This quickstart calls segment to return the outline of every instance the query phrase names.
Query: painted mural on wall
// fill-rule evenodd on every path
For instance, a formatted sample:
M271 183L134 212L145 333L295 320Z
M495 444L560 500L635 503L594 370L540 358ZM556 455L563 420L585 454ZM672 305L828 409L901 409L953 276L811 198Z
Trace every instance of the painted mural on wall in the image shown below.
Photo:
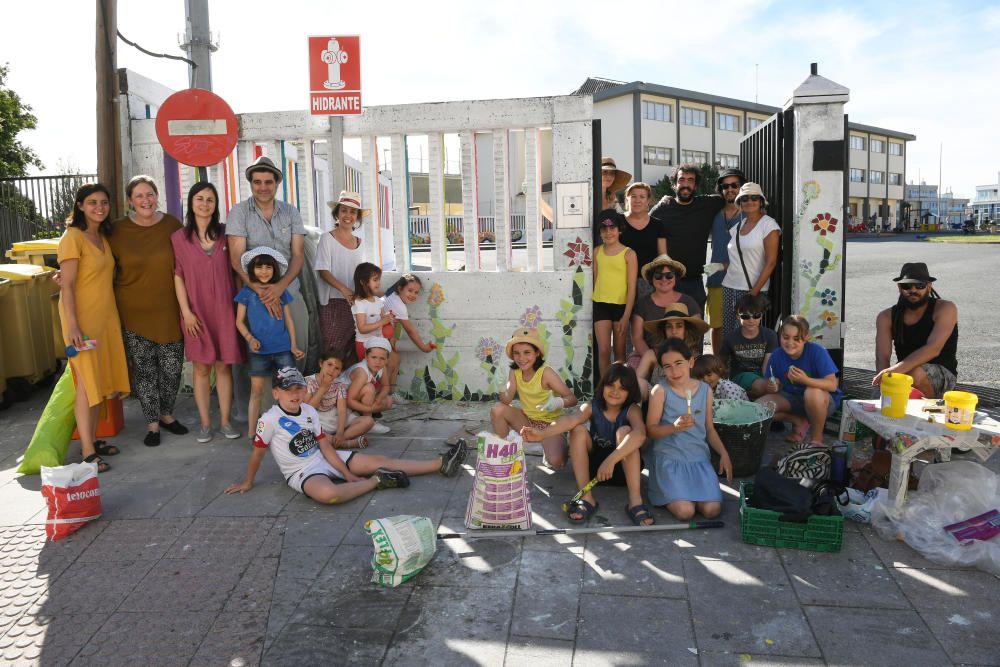
M431 328L428 337L437 344L431 361L413 372L406 391L401 391L405 398L421 401L446 400L495 401L507 382L509 366L504 347L507 339L486 335L480 337L474 351L480 376L471 378L468 373L469 361L462 358L462 353L449 348L449 339L455 332L456 324L446 325L442 307L447 301L443 286L435 281L431 287L427 300ZM519 318L519 326L537 329L541 338L545 341L551 358L554 346L558 345L564 357L563 362L552 364L578 398L589 398L592 393L592 335L587 333L585 347L574 346L574 334L580 325L580 314L583 309L586 277L585 268L592 265L589 244L578 237L575 242L567 243L567 249L563 254L568 258L568 266L575 266L569 297L561 300L554 317L560 328L558 335L547 325L542 305L533 304L524 308ZM401 374L399 385L403 387L408 384ZM460 378L459 366L466 370L466 376ZM583 323L589 329L589 317Z
M831 338L834 345L839 344L839 308L841 283L840 274L837 270L843 258L842 252L834 252L843 245L839 235L843 234L842 226L835 214L823 209L826 203L821 198L822 190L818 181L806 181L802 188L802 202L796 216L799 225L798 234L812 237L816 247L810 250L809 244L796 242L800 251L799 274L802 285L799 290L802 295L798 313L806 318L810 324L812 336L818 343ZM812 206L815 201L820 205ZM801 287L806 288L802 294Z

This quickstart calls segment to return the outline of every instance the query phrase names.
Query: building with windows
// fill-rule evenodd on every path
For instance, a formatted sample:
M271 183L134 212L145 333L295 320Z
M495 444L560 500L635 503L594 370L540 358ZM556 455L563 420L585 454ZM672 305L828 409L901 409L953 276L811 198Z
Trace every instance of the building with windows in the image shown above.
M980 185L976 186L975 198L969 204L972 216L979 226L997 222L1000 218L1000 173L998 173L997 183L988 185Z
M739 140L782 109L753 102L643 82L624 82L590 77L575 93L593 95L595 118L601 120L602 153L614 158L618 167L632 173L635 179L652 184L673 173L678 164L689 162L730 167L739 166ZM915 140L915 135L849 122L849 202L851 215L869 220L873 215L893 224L900 219L905 179L906 142Z
M969 203L969 199L955 197L951 191L939 195L938 185L919 184L911 183L905 186L904 223L911 230L919 225L932 224L941 224L945 229L964 221L966 209Z

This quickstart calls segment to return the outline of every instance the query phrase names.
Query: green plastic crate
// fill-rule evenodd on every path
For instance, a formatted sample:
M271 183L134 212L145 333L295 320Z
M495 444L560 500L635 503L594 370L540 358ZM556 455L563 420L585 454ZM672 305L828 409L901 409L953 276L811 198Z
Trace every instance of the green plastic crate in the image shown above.
M740 526L742 541L750 544L826 552L837 552L841 549L843 538L843 517L839 515L829 516L813 515L804 523L781 522L779 512L751 507L748 503L753 496L753 482L740 482Z

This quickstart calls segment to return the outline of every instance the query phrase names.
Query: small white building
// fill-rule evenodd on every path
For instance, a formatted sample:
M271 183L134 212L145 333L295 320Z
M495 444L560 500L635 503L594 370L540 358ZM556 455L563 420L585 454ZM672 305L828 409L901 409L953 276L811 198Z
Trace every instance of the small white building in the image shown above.
M979 226L1000 220L1000 172L998 172L996 183L987 185L977 185L974 198L969 204L973 218Z

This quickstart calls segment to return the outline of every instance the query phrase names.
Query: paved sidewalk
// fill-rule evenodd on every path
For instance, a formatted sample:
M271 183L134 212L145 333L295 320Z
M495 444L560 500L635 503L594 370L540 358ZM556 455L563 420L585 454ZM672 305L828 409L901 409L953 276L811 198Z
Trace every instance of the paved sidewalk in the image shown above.
M46 398L42 393L0 415L0 664L87 665L301 665L326 664L455 665L716 665L759 664L1000 665L1000 579L983 572L942 567L926 561L904 544L883 541L869 529L848 523L841 553L825 554L749 546L739 541L737 492L726 493L723 529L651 534L608 533L579 537L447 541L424 573L397 589L379 589L369 583L372 544L361 528L367 519L409 513L427 516L450 531L462 530L472 468L458 478L417 477L409 490L380 491L342 506L322 507L289 490L268 456L253 490L244 496L225 496L222 488L243 478L249 452L248 443L217 438L207 445L165 433L161 448L143 447L141 419L134 401L126 402L126 431L113 441L124 449L101 480L105 516L61 543L45 543L39 477L19 477L13 471ZM444 440L483 425L487 406L460 404L409 405L392 415L392 434L375 437L370 452L419 458L434 456ZM558 507L575 490L570 471L551 472L530 456L533 507L538 527L570 525ZM624 489L598 489L598 524L626 525ZM190 426L196 422L193 403L181 401L177 415ZM655 510L658 522L669 521L665 511Z

